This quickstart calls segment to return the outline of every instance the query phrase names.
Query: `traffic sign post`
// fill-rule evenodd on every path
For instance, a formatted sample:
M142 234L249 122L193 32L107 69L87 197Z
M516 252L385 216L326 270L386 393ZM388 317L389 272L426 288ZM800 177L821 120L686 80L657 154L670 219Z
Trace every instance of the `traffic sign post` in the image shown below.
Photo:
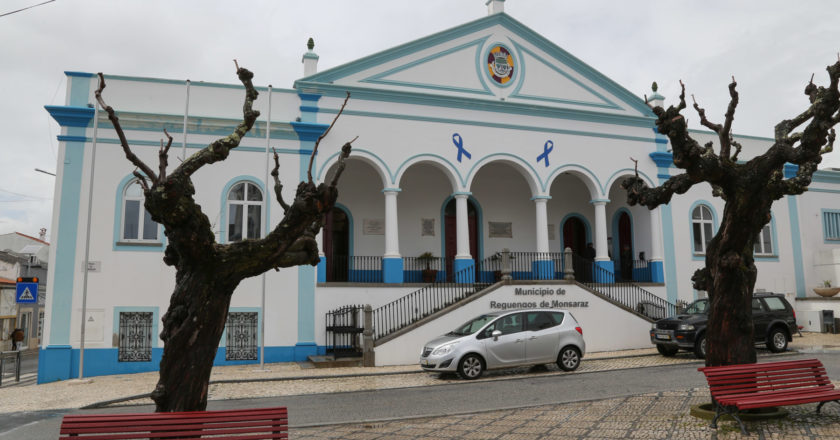
M18 278L16 285L16 302L20 304L25 303L38 303L38 278Z

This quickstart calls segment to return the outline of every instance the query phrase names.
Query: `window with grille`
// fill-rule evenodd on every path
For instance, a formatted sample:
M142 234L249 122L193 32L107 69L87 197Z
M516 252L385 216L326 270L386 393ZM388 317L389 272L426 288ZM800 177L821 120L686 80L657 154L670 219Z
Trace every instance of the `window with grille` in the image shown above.
M226 325L226 360L258 360L258 312L229 312Z
M840 241L840 211L832 210L823 210L822 215L824 239L828 241Z
M153 322L153 312L119 312L119 335L118 362L151 362L152 354Z

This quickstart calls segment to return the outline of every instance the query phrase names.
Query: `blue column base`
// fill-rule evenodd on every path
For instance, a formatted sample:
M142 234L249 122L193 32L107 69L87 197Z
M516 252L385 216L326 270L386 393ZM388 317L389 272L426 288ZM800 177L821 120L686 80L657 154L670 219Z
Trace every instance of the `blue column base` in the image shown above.
M38 371L37 384L52 382L59 380L67 380L74 376L70 376L73 369L72 362L72 347L69 345L55 345L39 350Z
M595 270L593 278L597 283L615 283L614 266L613 261L595 261L595 267L602 270Z
M382 263L382 275L384 283L391 283L400 284L404 282L403 273L403 258L383 258Z
M317 266L317 283L326 283L326 257L324 256L319 258L320 260Z
M455 259L453 263L454 281L458 283L475 283L475 263L473 259Z
M650 261L649 264L651 275L651 282L658 283L665 283L664 274L664 263L661 261Z
M532 262L532 271L534 279L541 280L550 280L554 278L554 262L551 260L540 260Z
M313 356L318 354L318 347L315 342L298 342L294 348L294 361L307 361L309 356Z

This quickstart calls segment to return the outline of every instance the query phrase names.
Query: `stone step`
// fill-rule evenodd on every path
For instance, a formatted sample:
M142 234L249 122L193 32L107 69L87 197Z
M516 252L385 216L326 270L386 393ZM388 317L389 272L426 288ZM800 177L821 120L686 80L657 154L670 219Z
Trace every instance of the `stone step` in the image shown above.
M316 368L329 368L352 367L358 367L363 366L362 356L354 357L341 357L337 359L330 355L314 355L308 357L309 362Z

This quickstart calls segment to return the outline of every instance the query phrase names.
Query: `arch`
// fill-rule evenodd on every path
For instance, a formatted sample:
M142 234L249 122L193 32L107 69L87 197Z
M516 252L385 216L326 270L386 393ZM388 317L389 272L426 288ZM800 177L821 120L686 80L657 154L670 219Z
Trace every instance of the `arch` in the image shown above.
M610 189L617 181L623 177L628 176L636 176L636 170L628 168L624 168L616 171L609 177L604 188L606 193L609 194ZM652 188L657 186L650 177L643 172L639 170L638 175L648 186Z
M503 163L510 166L522 175L529 187L532 197L542 195L545 190L537 173L533 166L519 157L509 153L495 153L484 157L475 163L469 172L465 184L465 188L470 189L473 182L480 169L487 165L494 163Z
M458 191L462 185L465 187L463 180L456 168L450 161L436 154L426 153L422 153L411 157L404 161L398 168L393 179L393 184L397 187L401 187L402 179L409 168L415 165L424 164L430 165L441 171L448 179L452 188L453 193Z
M251 183L257 186L261 190L263 198L268 197L263 181L253 176L245 175L241 175L229 180L223 188L220 197L220 223L219 228L220 233L218 243L227 243L227 235L228 195L232 187L236 184L244 182ZM267 235L269 231L270 207L271 203L264 203L260 206L266 206L265 212L262 214L263 228L263 234Z
M122 238L123 216L125 193L129 186L135 183L138 179L132 173L121 179L116 188L114 211L113 240L113 250L118 251L152 251L159 252L165 249L166 241L163 225L158 224L157 236L156 240L152 240L146 241L139 245L140 242L125 242Z
M695 219L693 218L695 210L701 207L708 209L712 216L711 223L711 235L714 236L717 232L719 225L716 211L711 203L705 200L700 199L695 201L690 207L688 211L688 220L690 243L690 247L693 260L705 260L706 243L703 243L703 253L698 253L695 249L695 236L694 225ZM710 241L711 237L708 238Z
M549 191L555 179L562 173L568 173L576 177L582 181L590 192L590 199L594 200L607 198L607 194L604 191L597 176L590 170L582 165L574 164L565 164L555 169L547 178L543 186L543 191Z
M582 214L573 212L568 214L561 220L559 232L560 233L561 248L564 252L567 245L565 242L565 238L563 235L566 222L573 218L578 220L582 222L585 232L585 242L592 242L591 233L591 227L587 219ZM577 251L580 252L582 249Z
M392 185L392 176L390 171L384 161L375 154L365 149L353 149L351 154L347 160L359 160L371 166L376 171L382 182L382 187L387 188ZM323 181L329 173L337 165L340 152L336 152L331 155L325 160L314 178L318 181Z

